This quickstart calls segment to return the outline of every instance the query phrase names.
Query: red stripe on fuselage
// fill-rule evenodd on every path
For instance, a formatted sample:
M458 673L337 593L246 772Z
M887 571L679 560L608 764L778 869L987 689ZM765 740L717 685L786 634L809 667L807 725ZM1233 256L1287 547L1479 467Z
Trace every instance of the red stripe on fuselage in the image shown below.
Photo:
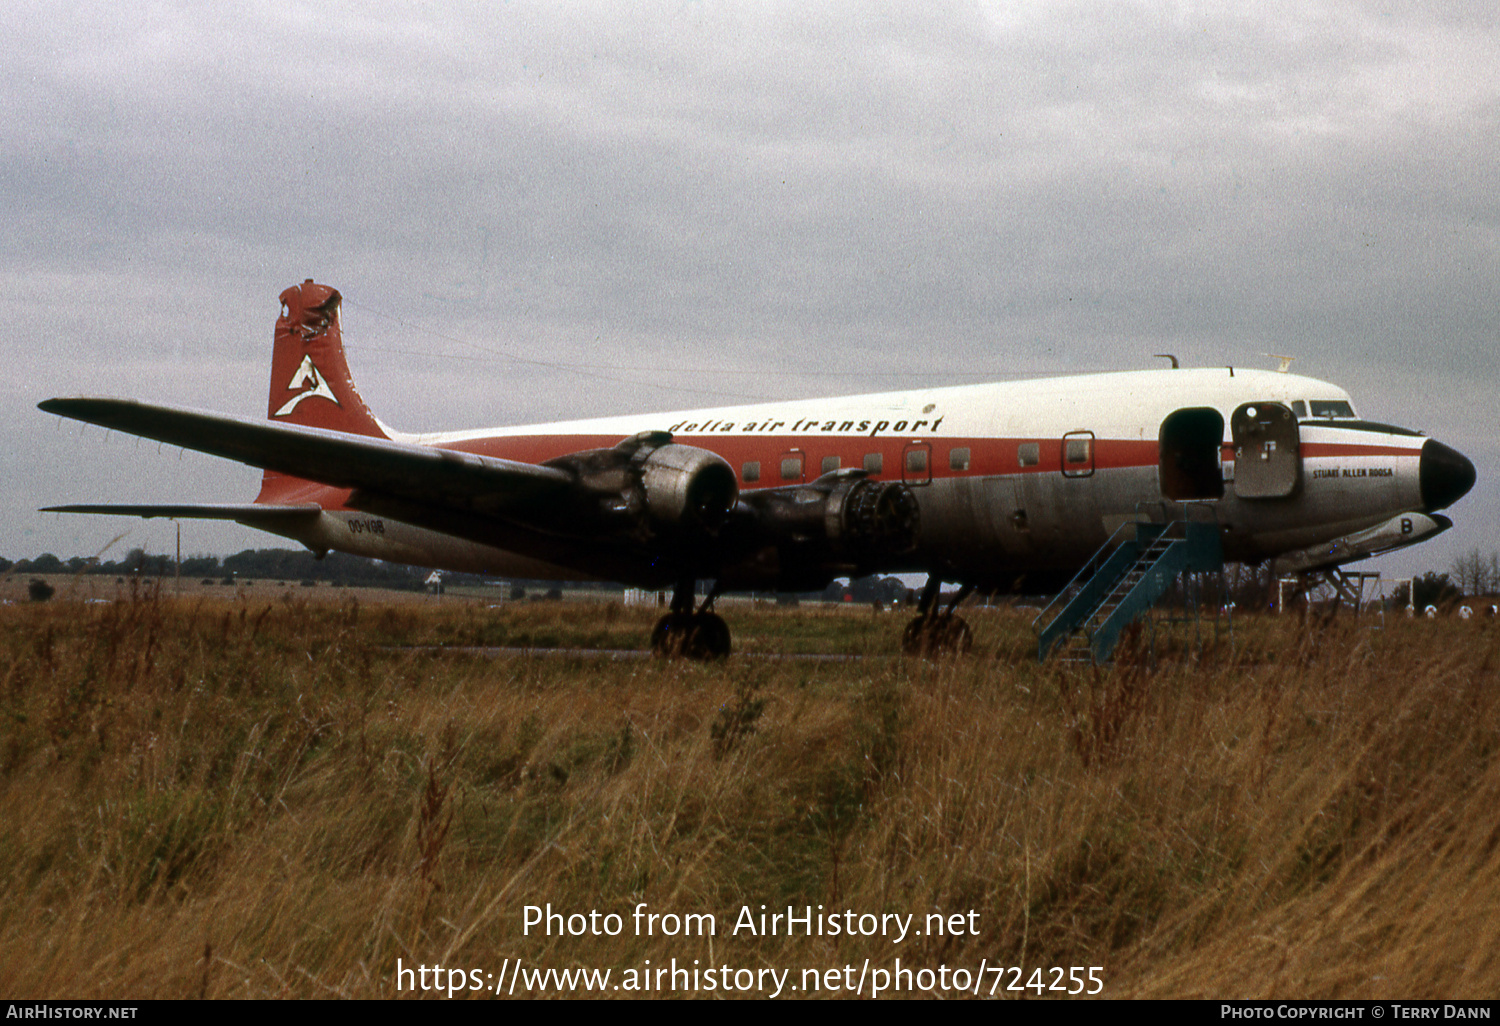
M1421 453L1421 446L1407 447L1372 445L1361 445L1346 443L1329 443L1305 442L1300 444L1300 452L1303 458L1383 457L1418 457Z
M769 487L790 483L780 478L780 459L799 453L804 459L804 476L809 481L822 474L822 460L838 456L841 468L862 468L867 455L880 455L883 469L874 479L900 480L905 451L923 445L930 451L929 467L934 478L1061 472L1064 442L1060 439L923 438L805 435L790 436L710 435L675 435L673 442L705 449L723 457L741 475L746 462L760 462L761 476L754 486ZM616 437L578 436L500 436L457 443L447 448L483 455L525 462L540 463L583 450L610 447L621 440ZM1157 443L1153 441L1095 439L1093 461L1095 469L1153 466L1157 461ZM1026 444L1038 445L1038 464L1021 466L1018 449ZM969 448L968 470L951 470L951 450Z
M1059 474L1063 469L1063 440L1059 438L882 438L812 435L784 436L676 435L674 442L714 451L731 464L743 488L766 488L812 480L821 475L823 459L837 457L841 468L862 468L867 455L880 455L882 468L875 480L901 480L906 450L921 445L929 449L928 467L932 479L1005 476L1029 474ZM470 439L443 448L516 461L538 464L585 450L614 447L621 440L618 436L538 435ZM1093 471L1156 467L1159 458L1156 440L1093 439ZM342 509L350 491L290 477L269 475L258 501L283 503L317 501L327 509ZM1420 448L1339 443L1304 442L1300 448L1303 458L1408 457L1420 455ZM804 472L800 479L781 478L781 459L801 454ZM952 470L951 451L967 447L970 461L966 470ZM1022 467L1018 452L1023 445L1037 445L1038 462ZM744 464L759 462L760 479L748 483L743 480ZM1233 446L1225 444L1221 453L1226 462L1233 459Z

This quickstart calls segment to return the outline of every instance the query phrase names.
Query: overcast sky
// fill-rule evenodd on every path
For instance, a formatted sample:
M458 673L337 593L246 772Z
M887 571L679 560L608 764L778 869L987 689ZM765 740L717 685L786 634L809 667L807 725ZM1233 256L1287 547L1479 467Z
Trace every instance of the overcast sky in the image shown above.
M10 4L0 48L0 266L8 417L0 418L0 556L87 554L172 546L170 524L36 514L38 505L88 501L242 501L254 496L257 471L57 420L33 408L50 395L113 394L263 416L278 293L309 276L343 291L350 364L368 402L395 428L420 431L1071 372L1150 367L1168 350L1190 365L1274 366L1264 352L1297 355L1296 371L1348 387L1365 417L1421 428L1473 458L1480 476L1447 537L1380 564L1388 572L1446 568L1458 551L1500 549L1496 385L1500 378L1500 22L1487 2L1067 3L465 2ZM226 553L279 541L233 525L186 524L186 551Z

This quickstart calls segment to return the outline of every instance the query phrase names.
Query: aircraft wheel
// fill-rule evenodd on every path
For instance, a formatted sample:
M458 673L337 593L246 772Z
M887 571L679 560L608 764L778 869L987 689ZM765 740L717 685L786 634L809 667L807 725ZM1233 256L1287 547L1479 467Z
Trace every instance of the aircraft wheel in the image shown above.
M950 615L940 615L931 618L919 616L910 622L903 632L902 645L903 654L920 658L937 658L967 654L972 646L972 630L963 618Z
M722 618L712 613L693 613L677 612L661 617L653 629L651 637L653 653L659 657L707 660L726 657L731 652L731 633Z
M908 623L903 632L902 641L902 652L906 655L916 657L924 657L927 653L928 642L927 621L926 616L919 616Z
M946 654L961 655L967 654L972 647L972 630L962 617L952 616L947 618L944 627L943 647Z
M659 657L673 658L682 656L685 643L688 638L691 614L674 612L661 617L654 626L651 633L651 647L654 654Z
M692 658L705 659L715 659L727 657L731 650L731 633L725 621L715 613L702 613L697 615Z

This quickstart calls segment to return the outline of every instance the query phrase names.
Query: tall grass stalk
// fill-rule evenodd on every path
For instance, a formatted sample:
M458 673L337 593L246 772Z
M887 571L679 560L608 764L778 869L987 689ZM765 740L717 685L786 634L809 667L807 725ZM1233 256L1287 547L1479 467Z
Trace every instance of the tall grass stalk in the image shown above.
M496 656L452 647L495 644L639 646L652 615L616 607L359 606L142 597L103 606L61 602L0 608L0 991L18 997L394 997L396 962L496 972L507 957L536 966L622 968L670 962L824 969L870 960L876 965L1102 966L1107 996L1485 997L1500 987L1499 631L1487 623L1246 621L1234 639L1152 664L1139 652L1099 671L1035 666L1026 619L1006 611L975 612L976 654L941 664L897 659L893 617L747 609L735 616L740 647L875 652L848 662L733 660L712 665L575 657ZM742 910L791 906L874 913L975 915L979 935L755 937L729 932ZM620 936L523 934L524 906L550 904L555 912L621 914ZM642 902L648 912L716 915L717 937L637 935L629 914Z

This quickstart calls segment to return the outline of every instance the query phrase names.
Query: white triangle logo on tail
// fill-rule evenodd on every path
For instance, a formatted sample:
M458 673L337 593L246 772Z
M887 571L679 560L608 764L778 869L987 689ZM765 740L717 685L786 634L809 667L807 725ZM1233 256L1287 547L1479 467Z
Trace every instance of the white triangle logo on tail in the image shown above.
M309 356L304 356L303 360L287 386L288 390L303 389L275 412L274 417L280 417L288 415L304 400L315 396L325 398L337 405L338 401Z

